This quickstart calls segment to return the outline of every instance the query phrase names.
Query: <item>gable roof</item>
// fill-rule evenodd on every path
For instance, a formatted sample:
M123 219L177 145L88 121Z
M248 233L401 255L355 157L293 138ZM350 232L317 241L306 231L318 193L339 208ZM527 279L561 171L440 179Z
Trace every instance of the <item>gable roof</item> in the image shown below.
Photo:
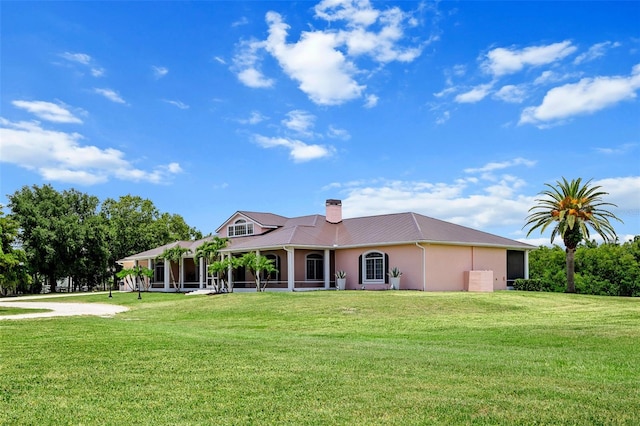
M275 228L283 226L289 218L284 217L276 214L270 213L258 212L242 211L238 211L227 219L221 226L216 229L216 233L220 233L233 219L239 215L257 224L262 228Z
M222 251L233 251L278 248L289 246L317 248L344 248L364 246L410 244L415 242L435 244L466 245L520 249L533 249L533 246L517 241L414 213L400 213L345 219L337 224L328 223L323 215L315 215L286 219L283 224L276 229L260 235L247 236L232 238L228 247Z

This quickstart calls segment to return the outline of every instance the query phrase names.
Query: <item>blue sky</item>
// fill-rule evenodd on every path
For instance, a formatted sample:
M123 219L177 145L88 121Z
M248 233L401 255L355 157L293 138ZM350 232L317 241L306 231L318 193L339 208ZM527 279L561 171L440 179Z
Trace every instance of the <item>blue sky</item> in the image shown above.
M23 186L49 183L60 190L73 187L103 199L131 194L151 199L161 211L181 214L189 224L209 234L237 210L266 211L288 216L323 213L326 198L342 198L344 217L411 211L525 241L524 220L539 191L562 177L590 179L611 194L605 199L619 206L611 210L626 223L614 225L621 239L640 234L640 2L381 2L326 0L318 2L222 1L178 2L2 2L0 98L1 200ZM537 244L549 241L547 236L534 234L527 241Z

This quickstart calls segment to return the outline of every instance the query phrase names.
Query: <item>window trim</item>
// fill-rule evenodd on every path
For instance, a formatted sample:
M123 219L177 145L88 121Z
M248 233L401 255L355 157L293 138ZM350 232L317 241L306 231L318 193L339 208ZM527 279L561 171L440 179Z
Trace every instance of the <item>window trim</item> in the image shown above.
M382 284L386 283L385 275L386 267L386 258L385 253L375 250L363 253L362 258L362 262L361 266L362 270L362 284ZM368 260L381 262L381 277L379 278L367 279L367 262ZM367 258L371 255L376 255L375 257ZM374 267L375 269L375 262ZM375 270L374 273L375 276Z
M254 226L253 222L250 222L244 219L237 219L233 224L229 225L227 229L227 233L228 237L239 237L253 235L254 233Z

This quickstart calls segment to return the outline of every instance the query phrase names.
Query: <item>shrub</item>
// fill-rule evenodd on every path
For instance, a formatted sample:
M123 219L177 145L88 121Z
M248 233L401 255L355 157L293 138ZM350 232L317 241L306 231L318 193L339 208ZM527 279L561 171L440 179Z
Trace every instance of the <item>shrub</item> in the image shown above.
M542 291L543 287L543 282L539 279L516 279L514 283L514 290L525 291Z

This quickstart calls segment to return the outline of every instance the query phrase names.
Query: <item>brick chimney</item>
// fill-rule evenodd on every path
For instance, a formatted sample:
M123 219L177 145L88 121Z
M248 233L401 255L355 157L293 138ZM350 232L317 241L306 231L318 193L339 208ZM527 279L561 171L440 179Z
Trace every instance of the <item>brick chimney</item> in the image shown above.
M326 221L330 223L336 224L342 222L342 204L341 200L331 199L326 199Z

